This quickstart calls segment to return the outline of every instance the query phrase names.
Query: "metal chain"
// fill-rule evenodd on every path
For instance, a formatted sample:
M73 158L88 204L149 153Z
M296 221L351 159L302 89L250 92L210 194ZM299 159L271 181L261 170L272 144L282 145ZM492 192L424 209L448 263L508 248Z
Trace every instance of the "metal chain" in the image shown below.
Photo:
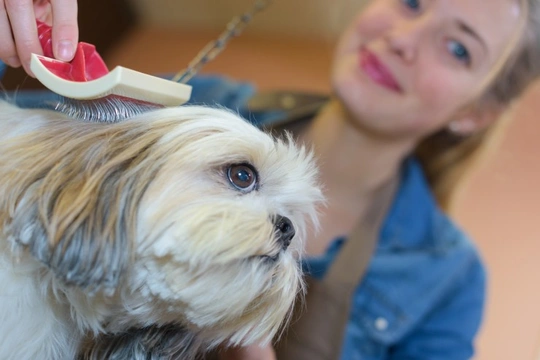
M227 25L225 30L220 35L217 39L212 41L206 45L188 65L186 68L176 74L172 79L173 82L186 83L195 75L196 75L203 66L212 60L223 50L230 39L239 35L249 23L255 14L265 9L273 0L257 0L252 8L247 12L239 16L234 17Z

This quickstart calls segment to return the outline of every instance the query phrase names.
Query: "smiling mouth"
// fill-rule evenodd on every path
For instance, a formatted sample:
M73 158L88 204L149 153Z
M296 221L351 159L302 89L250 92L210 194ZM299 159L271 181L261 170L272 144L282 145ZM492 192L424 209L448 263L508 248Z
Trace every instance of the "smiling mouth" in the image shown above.
M388 68L379 60L375 54L364 48L360 50L359 62L359 66L363 71L371 80L380 85L394 92L401 93L402 89Z

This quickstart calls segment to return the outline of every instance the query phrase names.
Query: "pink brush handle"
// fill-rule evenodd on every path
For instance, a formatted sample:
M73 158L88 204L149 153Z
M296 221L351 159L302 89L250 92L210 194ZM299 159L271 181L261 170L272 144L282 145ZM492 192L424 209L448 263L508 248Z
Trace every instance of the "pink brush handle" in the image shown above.
M54 58L52 47L52 28L43 22L37 21L38 37L42 47L45 58L41 57L40 60L45 67L57 76L67 80L81 82L94 80L103 76L109 73L109 71L103 60L96 50L94 45L82 42L78 43L73 60L69 63L56 60Z

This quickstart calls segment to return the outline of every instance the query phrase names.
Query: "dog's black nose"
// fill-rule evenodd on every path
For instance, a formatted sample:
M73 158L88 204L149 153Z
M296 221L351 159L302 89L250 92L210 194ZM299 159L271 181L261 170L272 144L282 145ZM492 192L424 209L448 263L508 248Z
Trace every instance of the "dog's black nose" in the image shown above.
M282 244L282 248L283 250L287 249L291 242L295 234L295 230L293 226L291 221L286 217L281 216L277 215L274 221L277 236L277 240Z

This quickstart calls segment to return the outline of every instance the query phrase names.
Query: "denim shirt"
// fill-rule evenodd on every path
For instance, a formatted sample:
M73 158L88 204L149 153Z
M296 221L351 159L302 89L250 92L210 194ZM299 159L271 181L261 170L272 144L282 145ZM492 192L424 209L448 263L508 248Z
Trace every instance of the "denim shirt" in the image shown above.
M456 227L438 208L425 179L421 167L415 159L411 158L404 163L399 188L390 210L384 222L376 249L363 280L356 290L341 356L342 360L379 360L402 359L451 360L470 359L473 354L473 340L481 322L485 292L485 272L476 250L465 234ZM306 260L305 268L315 277L322 277L343 243L346 239L337 239L323 257Z
M356 290L342 350L341 360L459 360L472 358L473 353L473 340L481 322L484 304L486 275L477 251L469 239L438 207L430 190L419 164L413 157L404 162L398 191L381 230L377 246L364 278ZM256 125L262 126L268 124L268 119L254 119L244 105L255 90L250 84L238 83L221 76L200 76L192 79L190 83L193 87L190 104L199 104L223 106L236 111ZM323 277L326 271L346 239L340 238L334 241L322 257L305 259L304 268L315 277ZM19 105L32 107L56 97L48 91L20 91L15 99Z

